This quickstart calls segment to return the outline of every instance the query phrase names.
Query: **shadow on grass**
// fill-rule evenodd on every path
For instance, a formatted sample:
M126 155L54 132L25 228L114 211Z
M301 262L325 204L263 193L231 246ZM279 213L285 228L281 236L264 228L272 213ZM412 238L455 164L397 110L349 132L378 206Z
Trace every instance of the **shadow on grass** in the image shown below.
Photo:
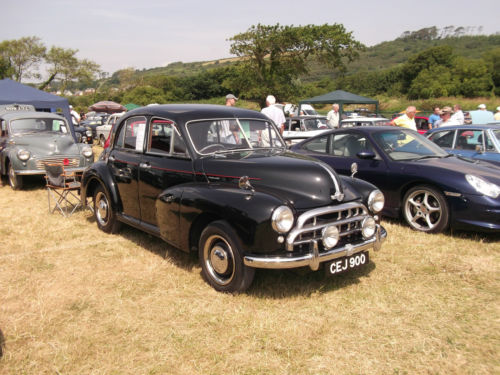
M492 243L500 241L500 233L496 232L480 232L475 229L471 228L470 230L460 229L460 230L451 228L440 234L456 238L457 238L480 242ZM412 230L404 221L403 219L400 219L384 217L383 222L389 223L392 225L394 225L408 228L408 230ZM416 235L429 236L435 235L431 233L421 233L413 229Z
M33 191L38 190L45 189L46 182L44 176L42 175L26 175L28 176L23 176L22 179L23 185L21 190L24 191ZM4 186L8 187L9 186L9 182L7 176L2 176L1 181L2 184L0 186Z
M359 282L360 278L368 276L376 267L371 260L368 265L337 276L327 276L322 265L318 271L314 272L307 268L287 270L271 270L257 269L254 282L246 293L257 298L283 298L301 295L306 296L318 293L324 293L334 291ZM198 266L197 254L187 253L168 244L163 240L128 225L123 225L118 235L122 236L145 250L171 262L176 266L192 273ZM90 216L86 219L90 222L95 222L94 216ZM203 278L200 268L198 271L200 278ZM207 288L211 288L207 282Z
M334 276L326 274L323 264L318 271L314 272L307 268L303 268L295 270L269 270L257 269L254 281L247 293L252 296L259 298L287 298L293 296L308 296L319 293L324 293L333 292L351 285L359 283L361 278L366 277L376 268L375 262L370 261L370 263L358 269Z

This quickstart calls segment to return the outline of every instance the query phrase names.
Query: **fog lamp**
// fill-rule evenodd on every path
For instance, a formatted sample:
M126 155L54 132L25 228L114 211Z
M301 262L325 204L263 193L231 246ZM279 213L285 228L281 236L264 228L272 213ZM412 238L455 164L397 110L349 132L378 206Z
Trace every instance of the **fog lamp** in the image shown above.
M377 229L375 220L371 217L368 217L363 220L362 225L362 235L364 239L367 239L373 237Z
M340 237L339 231L337 227L332 225L328 226L326 226L322 231L322 240L324 247L328 249L332 248L337 244Z

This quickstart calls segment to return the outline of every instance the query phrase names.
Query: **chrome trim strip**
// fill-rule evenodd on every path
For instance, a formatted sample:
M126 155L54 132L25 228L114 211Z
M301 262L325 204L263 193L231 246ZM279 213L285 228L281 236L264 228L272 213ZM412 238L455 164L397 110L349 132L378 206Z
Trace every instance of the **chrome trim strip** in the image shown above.
M317 242L315 250L314 242L310 248L310 252L304 255L292 257L284 256L269 257L256 255L248 255L244 257L244 263L247 267L270 269L285 269L309 266L313 270L317 270L320 263L326 262L337 258L350 255L372 248L376 250L380 249L380 244L387 238L387 232L381 225L377 225L377 232L375 236L357 245L348 244L342 247L329 250L322 253L317 253Z
M15 174L20 175L45 175L45 170L43 169L41 170L38 169L34 170L14 170ZM65 171L72 172L82 172L84 171L86 167L80 167L78 168L65 168Z

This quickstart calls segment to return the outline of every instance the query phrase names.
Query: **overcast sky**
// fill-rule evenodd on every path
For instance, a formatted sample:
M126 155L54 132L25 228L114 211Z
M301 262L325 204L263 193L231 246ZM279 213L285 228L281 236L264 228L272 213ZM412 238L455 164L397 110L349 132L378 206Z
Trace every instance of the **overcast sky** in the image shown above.
M264 0L223 1L165 0L2 0L0 7L2 16L0 40L18 39L27 36L38 36L47 47L55 46L79 50L77 57L91 60L99 64L104 71L111 73L124 68L132 67L137 69L159 67L177 61L188 62L209 60L230 57L228 39L256 24L274 25L278 23L285 25L327 24L341 23L358 40L368 46L397 38L405 31L414 31L426 27L436 26L442 28L449 25L483 27L483 34L493 34L500 31L498 9L498 0L431 0L410 1L400 0L367 1L301 0L274 1Z

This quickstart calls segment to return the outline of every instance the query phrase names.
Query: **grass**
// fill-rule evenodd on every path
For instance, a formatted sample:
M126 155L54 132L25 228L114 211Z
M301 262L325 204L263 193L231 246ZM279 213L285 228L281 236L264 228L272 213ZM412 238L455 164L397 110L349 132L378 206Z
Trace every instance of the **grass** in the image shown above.
M79 211L68 219L47 212L47 196L41 179L32 179L23 191L13 191L7 186L0 187L0 346L4 340L3 355L0 359L0 374L402 374L500 374L499 236L464 233L429 235L414 232L397 221L384 221L389 236L380 252L371 253L371 263L363 270L328 279L321 272L257 271L255 281L246 294L234 295L217 293L202 280L197 259L168 246L160 240L128 227L115 236L99 232L90 211Z

